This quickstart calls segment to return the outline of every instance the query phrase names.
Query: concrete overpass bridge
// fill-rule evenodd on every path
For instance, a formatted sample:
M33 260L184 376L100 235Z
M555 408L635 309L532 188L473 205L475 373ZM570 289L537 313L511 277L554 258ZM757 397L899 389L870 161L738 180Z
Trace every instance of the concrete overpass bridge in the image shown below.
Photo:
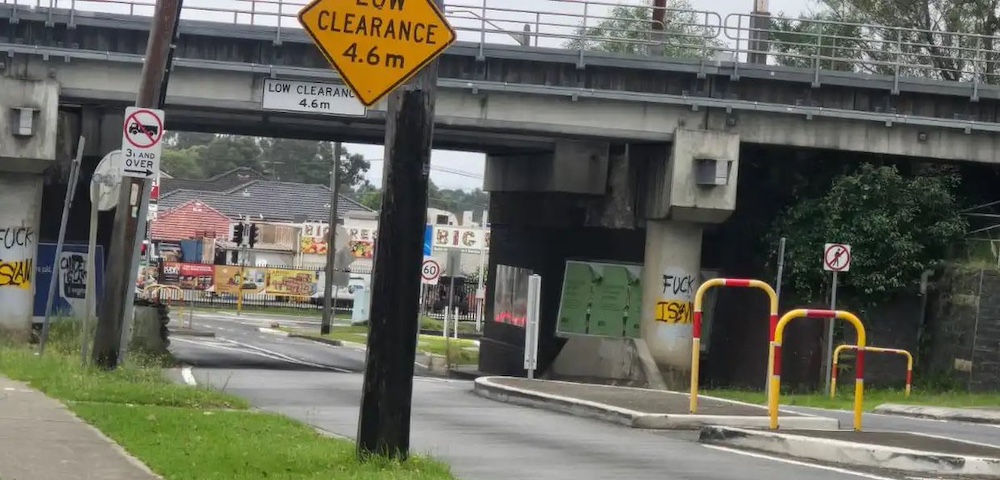
M557 0L544 0L531 12L501 7L505 2L494 0L485 8L449 6L450 19L462 32L461 38L480 37L454 45L442 58L437 135L439 147L492 152L521 147L553 149L553 139L568 138L623 142L669 142L674 128L721 128L740 135L742 142L990 162L996 161L991 133L999 131L994 103L1000 91L973 74L956 81L941 81L933 58L903 58L858 62L857 70L876 70L883 64L892 66L893 75L873 75L829 69L847 58L817 56L814 68L795 68L723 60L744 60L751 52L741 40L750 36L749 15L732 15L724 20L709 12L692 12L704 36L690 39L691 51L702 57L694 60L566 49L561 43L574 40L572 26L601 19L593 13L604 3ZM340 137L350 141L381 143L384 103L361 117L281 112L262 108L263 84L266 78L334 83L340 80L297 25L294 16L305 0L254 0L249 9L186 6L166 107L171 129L308 138ZM0 38L0 52L6 52L4 75L57 80L61 105L125 106L133 101L148 29L151 0L56 3L49 9L47 0L2 0L0 22L7 20L6 32ZM518 15L531 22L531 45L489 43L496 35L511 31L505 42L511 44ZM992 67L983 61L971 70L986 72ZM914 142L921 131L931 136L928 142ZM728 40L718 45L698 45L710 39ZM226 22L197 20L214 16ZM973 57L975 52L961 52L957 56ZM616 45L637 47L622 40ZM566 12L566 5L582 11Z
M953 48L934 57L900 41L886 49L877 39L843 50L823 48L822 33L795 46L801 53L776 55L757 14L720 16L711 12L675 12L690 20L679 40L638 24L635 38L608 40L611 52L572 48L599 40L576 32L577 25L594 26L609 5L595 1L539 0L533 11L511 9L501 0L474 5L449 4L449 16L463 40L442 55L434 147L487 152L486 189L492 192L493 247L490 272L499 264L529 267L559 286L568 257L644 263L642 335L662 371L682 376L689 364L691 325L656 318L666 276L699 280L702 229L725 221L735 208L741 144L776 145L997 164L998 97L995 59L981 50L982 39L954 34ZM103 154L120 146L121 111L134 101L153 1L2 0L0 14L0 107L30 109L35 133L0 145L0 202L32 195L39 188L38 173L69 156L81 131L88 138L86 162L90 170ZM281 137L382 143L385 105L361 113L264 108L265 84L272 81L339 83L339 79L300 30L295 19L301 0L260 0L215 6L187 1L166 101L168 129ZM560 293L555 287L544 292L543 364L568 375L615 376L607 360L636 354L624 343L592 337L571 339L564 347L553 335ZM501 372L520 371L517 349L523 330L491 322L483 349L484 369ZM27 203L24 211L6 212L8 224L39 225L37 204ZM564 239L565 245L538 246L533 238ZM0 116L0 134L10 136L10 116ZM707 164L715 173L713 180L694 178ZM649 55L668 46L682 58ZM910 38L911 31L898 30L897 38Z

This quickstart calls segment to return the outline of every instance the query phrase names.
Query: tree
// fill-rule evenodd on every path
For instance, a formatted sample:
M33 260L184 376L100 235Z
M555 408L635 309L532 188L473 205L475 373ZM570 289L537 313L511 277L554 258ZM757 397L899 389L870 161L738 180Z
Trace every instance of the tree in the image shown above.
M363 205L371 209L376 211L381 209L381 190L372 186L369 182L365 185L363 185L356 190L354 194L354 199Z
M169 148L181 150L189 149L196 146L206 145L215 139L216 135L211 133L191 132L167 132L165 142Z
M261 155L265 163L270 164L277 177L284 181L328 185L333 157L333 144L329 142L320 142L305 140L277 139L271 138L261 140L262 150ZM343 148L338 173L338 182L342 185L351 188L367 182L363 177L371 165L362 155L350 153Z
M863 38L862 27L857 23L862 19L855 18L847 19L829 8L809 14L806 18L792 19L780 15L772 21L772 29L770 33L770 46L776 60L780 65L804 68L815 68L817 60L821 69L843 71L863 71L865 65L862 61L869 43ZM838 20L855 20L850 23L838 22ZM886 73L881 71L868 71L865 73ZM826 0L830 3L836 0Z
M924 270L934 267L947 258L949 248L962 243L967 227L954 193L960 182L960 176L947 167L930 167L910 176L903 176L896 167L865 164L853 172L837 176L824 194L803 199L783 211L774 221L769 239L773 244L781 236L787 237L785 272L785 282L802 303L820 300L830 277L819 264L823 245L829 242L842 242L852 245L853 258L850 272L838 279L838 297L858 307L869 307L915 284Z
M233 135L217 135L210 142L199 149L199 162L206 177L210 177L240 167L248 167L263 172L265 167L261 160L261 149L258 138Z
M200 156L199 147L192 147L186 149L166 148L163 150L162 163L162 169L177 178L204 178L204 174L199 160Z
M446 189L439 189L433 182L429 180L428 197L428 207L444 210L460 215L464 211L473 211L473 219L481 221L482 217L482 211L488 208L488 202L489 194L479 189L469 191ZM369 208L378 211L381 207L381 190L368 184L357 189L354 195L355 200Z
M264 138L230 135L222 135L182 132L175 133L171 132L166 139L167 147L164 151L164 170L179 178L207 178L238 167L248 167L269 175L273 178L291 182L323 184L328 186L333 154L333 144L329 142ZM338 172L341 186L351 190L368 184L364 176L371 164L362 155L352 154L344 148Z
M772 49L779 52L778 58L780 63L796 66L805 58L815 54L817 49L836 53L839 58L856 61L849 68L837 68L869 73L893 74L898 60L901 74L954 81L969 80L977 72L982 82L997 83L995 76L999 53L994 50L995 38L1000 31L997 0L821 0L820 8L796 20L777 18L772 25ZM790 35L797 35L797 41L791 41ZM846 25L850 23L866 25Z
M654 32L652 27L653 9L652 0L644 0L640 5L619 5L612 8L608 16L603 18L594 27L584 24L579 25L575 32L575 38L565 43L564 48L583 50L590 50L641 55L650 55L662 44L663 56L675 58L709 58L714 49L723 46L718 37L719 27L706 24L696 12L690 11L691 6L688 0L668 0L664 16L662 37L657 39L658 32Z

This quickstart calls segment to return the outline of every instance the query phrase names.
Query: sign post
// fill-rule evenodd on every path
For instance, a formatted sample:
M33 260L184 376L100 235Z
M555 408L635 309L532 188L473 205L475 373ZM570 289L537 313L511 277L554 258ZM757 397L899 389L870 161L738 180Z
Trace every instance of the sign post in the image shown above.
M447 22L442 11L444 0L313 0L298 13L299 21L322 53L367 108L390 94L386 116L384 190L379 216L379 240L376 244L367 356L357 434L358 457L378 454L401 460L408 458L414 363L418 331L420 276L422 249L417 238L425 229L430 162L438 70L436 59L456 38L456 33Z
M823 269L832 273L831 302L830 311L836 311L836 299L837 291L838 273L849 271L852 259L850 245L835 243L828 243L824 245L823 262ZM833 359L834 319L828 319L826 342L825 369L826 392L830 390L830 382L833 365Z
M39 356L44 354L50 328L50 318L57 282L57 272L61 255L63 249L68 219L74 201L85 144L85 138L81 136L78 141L77 153L71 164L70 176L65 197L55 257L55 267L51 276L43 323L39 344Z
M92 358L98 367L110 369L119 365L126 355L127 347L122 345L123 338L127 341L129 332L127 326L132 314L138 258L146 226L151 185L147 180L155 177L155 172L144 172L142 176L131 176L120 186L107 264L107 280L104 291L101 311L94 340ZM169 74L171 43L175 36L176 25L180 17L180 0L157 0L150 29L136 97L135 106L147 111L162 105L165 98L166 79ZM153 139L140 140L138 133L130 135L149 149L162 143L162 111L158 111L161 122L159 132L153 133L146 128L149 114L141 114L134 117L143 125L142 131L152 135ZM153 160L158 170L159 157L156 150ZM131 119L135 110L129 109L124 116ZM151 112L154 117L158 112Z
M525 339L524 367L527 371L527 375L529 379L533 379L535 370L537 369L537 358L539 329L541 276L535 274L531 274L528 280L527 313Z
M425 285L436 285L440 278L442 272L440 263L432 257L425 257L421 269L421 282Z
M152 180L158 176L160 169L160 159L162 152L162 142L164 135L164 110L145 108L127 107L123 129L122 150L123 160L121 164L123 176Z

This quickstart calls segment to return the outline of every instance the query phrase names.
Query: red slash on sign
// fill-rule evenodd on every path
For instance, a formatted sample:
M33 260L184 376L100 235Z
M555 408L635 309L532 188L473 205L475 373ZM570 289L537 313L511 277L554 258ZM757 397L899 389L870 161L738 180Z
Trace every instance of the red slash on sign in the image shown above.
M121 153L122 152L121 176L144 179L155 179L159 173L159 166L165 134L164 111L157 109L128 107L125 112L123 124Z
M164 132L163 126L159 116L148 110L138 110L130 115L125 122L125 137L132 146L139 149L148 149L157 145L162 139Z
M842 272L850 271L849 270L852 259L850 245L842 244L826 244L824 248L823 265L825 271Z

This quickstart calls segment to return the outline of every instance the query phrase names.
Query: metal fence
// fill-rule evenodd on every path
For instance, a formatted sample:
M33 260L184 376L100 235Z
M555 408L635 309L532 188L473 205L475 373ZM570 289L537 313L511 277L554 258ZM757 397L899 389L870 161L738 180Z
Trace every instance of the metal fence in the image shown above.
M702 10L665 9L663 27L653 28L651 6L588 0L535 0L531 9L513 8L507 0L448 0L444 11L462 41L479 43L481 55L488 44L571 50L578 53L581 65L592 51L625 55L661 55L709 64L733 63L736 77L741 64L752 58L765 58L768 64L813 69L818 83L820 72L872 74L957 82L970 82L977 97L979 83L999 84L997 37L972 34L834 21L765 19L749 14L722 15ZM181 19L252 25L273 35L278 44L286 34L301 31L296 16L307 0L185 0ZM53 17L52 8L68 10L70 24L79 16L95 16L104 13L150 16L154 10L154 0L0 0L30 9L45 8Z
M217 309L233 310L237 308L238 294L229 292L216 291L216 275L188 276L181 280L168 279L164 274L162 267L156 267L156 274L151 272L138 288L140 292L149 292L149 296L177 305ZM268 292L249 272L270 269L321 272L319 268L283 266L271 265L267 267L247 267L244 274L248 277L244 282L247 286L242 296L242 305L244 309L308 315L321 311L324 303L323 283L317 282L313 287L314 294L306 296L287 295ZM462 322L476 321L477 307L475 296L478 284L466 277L455 277L455 293L452 299L452 317ZM422 289L421 311L424 316L434 319L444 319L449 299L450 279L443 276L437 285L425 285ZM356 287L367 284L370 289L370 271L366 269L352 269L350 273L351 281L349 287L335 287L333 296L336 312L341 315L350 315L353 308ZM159 285L166 288L150 288L151 285Z

